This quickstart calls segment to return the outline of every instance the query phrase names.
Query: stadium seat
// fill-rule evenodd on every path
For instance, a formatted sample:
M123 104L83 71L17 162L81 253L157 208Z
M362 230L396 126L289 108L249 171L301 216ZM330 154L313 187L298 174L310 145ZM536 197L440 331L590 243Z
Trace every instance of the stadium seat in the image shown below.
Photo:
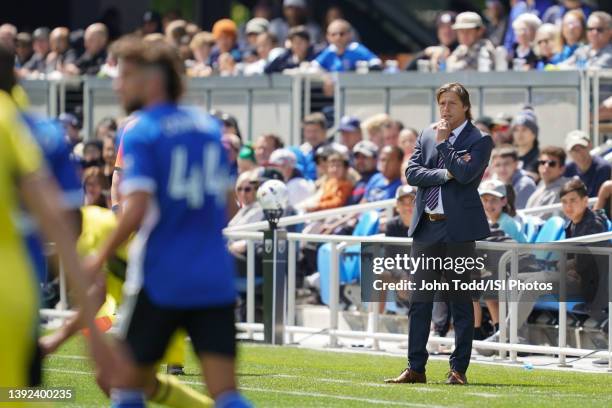
M565 232L564 228L565 222L560 216L553 216L544 223L538 233L534 241L536 243L548 243L557 241L565 238ZM549 265L559 259L559 253L552 251L534 251L537 260L543 264L543 266Z
M341 285L357 281L359 280L360 275L361 257L360 243L346 247L342 253L339 265L339 276ZM321 298L324 304L329 304L329 279L331 259L331 244L327 243L320 246L317 252L317 269L320 274L320 280ZM355 236L366 236L375 234L378 230L380 216L378 211L368 211L361 215L352 235Z
M546 311L559 312L559 299L557 295L553 294L549 294L540 297L534 306L534 310L541 311ZM566 301L568 313L581 314L587 314L582 310L580 310L582 305L584 304L584 301L580 299L574 299L571 301Z
M543 221L538 217L528 215L523 217L524 224L522 230L522 231L526 238L528 243L534 243L536 238Z

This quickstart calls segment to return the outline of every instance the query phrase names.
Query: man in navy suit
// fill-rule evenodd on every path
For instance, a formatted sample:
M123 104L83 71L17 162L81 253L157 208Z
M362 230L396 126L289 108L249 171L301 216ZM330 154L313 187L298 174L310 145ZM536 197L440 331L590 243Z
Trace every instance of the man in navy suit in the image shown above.
M408 235L414 238L410 257L427 259L428 264L418 268L411 277L417 289L411 293L409 317L408 367L396 378L384 380L389 383L426 383L425 368L428 357L426 348L431 321L434 290L419 290L423 282L449 282L451 290L444 293L448 298L455 329L455 349L450 358L450 368L446 384L467 384L466 372L470 361L473 335L474 316L470 293L466 291L453 291L453 280L470 283L475 260L467 264L466 259L475 258L475 241L489 236L489 227L477 190L490 158L493 142L490 136L484 134L472 124L469 94L463 85L451 82L438 89L436 95L441 119L421 133L406 172L408 184L418 187L414 213Z

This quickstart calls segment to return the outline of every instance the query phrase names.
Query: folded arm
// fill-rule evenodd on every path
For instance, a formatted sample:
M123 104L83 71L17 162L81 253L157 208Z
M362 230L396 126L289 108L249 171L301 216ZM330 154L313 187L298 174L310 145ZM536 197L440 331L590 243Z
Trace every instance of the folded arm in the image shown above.
M437 149L442 156L444 161L444 165L457 181L462 184L468 184L478 177L483 173L489 162L493 144L492 140L490 136L486 136L473 145L470 151L470 161L464 161L454 148L453 145L446 141L437 145Z
M424 159L422 150L421 137L419 137L413 154L410 160L405 174L409 185L419 187L429 187L444 184L447 180L446 169L429 168L424 165Z

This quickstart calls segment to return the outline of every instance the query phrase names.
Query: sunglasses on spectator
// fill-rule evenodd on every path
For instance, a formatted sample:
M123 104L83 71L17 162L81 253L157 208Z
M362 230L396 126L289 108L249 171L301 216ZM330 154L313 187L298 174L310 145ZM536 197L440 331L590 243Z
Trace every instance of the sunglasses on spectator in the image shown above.
M242 192L249 193L253 191L254 190L253 187L247 186L249 187L239 187L235 190L238 192Z
M548 165L549 167L554 168L558 166L558 162L553 160L538 160L538 165Z
M587 31L589 32L591 31L595 31L600 34L606 31L606 28L602 27L587 27Z
M551 41L551 39L541 39L537 41L538 46L539 45L543 43L547 43Z

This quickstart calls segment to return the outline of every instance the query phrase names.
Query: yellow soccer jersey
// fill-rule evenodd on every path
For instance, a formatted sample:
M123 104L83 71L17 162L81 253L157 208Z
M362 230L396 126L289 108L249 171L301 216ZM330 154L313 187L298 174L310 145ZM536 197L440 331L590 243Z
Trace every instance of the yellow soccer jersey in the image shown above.
M13 101L7 93L0 91L0 259L2 263L0 267L0 329L0 385L6 387L22 387L28 385L29 368L35 349L38 307L38 296L37 279L32 268L24 241L16 221L19 210L19 192L18 187L20 179L39 170L42 165L42 156L36 143L21 120L19 112Z

